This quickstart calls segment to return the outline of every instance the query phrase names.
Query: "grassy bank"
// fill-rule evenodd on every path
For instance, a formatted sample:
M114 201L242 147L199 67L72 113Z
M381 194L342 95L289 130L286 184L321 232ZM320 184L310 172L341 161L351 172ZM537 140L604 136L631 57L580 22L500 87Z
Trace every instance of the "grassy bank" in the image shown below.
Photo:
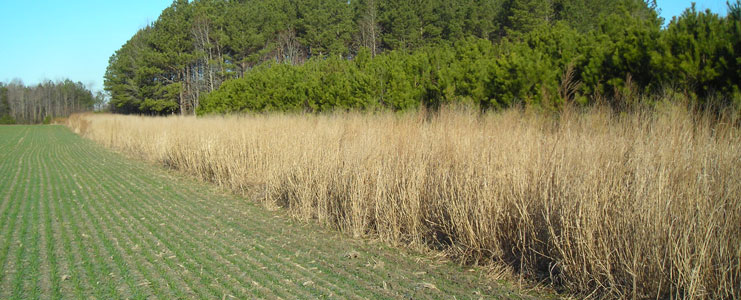
M599 107L583 112L567 111L556 117L514 109L485 115L445 110L437 115L409 114L267 115L199 118L181 117L157 118L108 115L79 115L69 120L71 129L106 146L127 152L248 194L269 204L287 208L295 217L320 222L358 236L373 235L387 241L435 248L463 261L500 264L535 280L547 279L570 292L599 297L643 298L666 297L691 298L738 298L741 285L741 135L734 117L719 120L691 112L681 106L669 106L620 115Z

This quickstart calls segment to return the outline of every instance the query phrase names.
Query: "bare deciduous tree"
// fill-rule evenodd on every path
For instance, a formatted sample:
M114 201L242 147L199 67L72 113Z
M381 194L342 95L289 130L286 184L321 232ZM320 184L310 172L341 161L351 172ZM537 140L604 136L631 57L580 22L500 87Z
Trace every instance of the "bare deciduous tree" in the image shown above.
M374 57L378 51L378 42L380 34L380 28L378 22L378 9L376 0L367 0L364 13L358 22L360 39L360 45L369 48Z
M301 63L301 46L296 36L295 28L289 28L289 29L282 31L278 34L278 61L289 63L295 65Z
M55 82L49 81L44 81L34 86L26 86L21 80L15 79L5 86L7 89L7 99L10 115L13 119L20 123L39 123L48 117L54 118L67 116L76 112L93 110L94 100L92 93L80 82L75 83L69 80Z

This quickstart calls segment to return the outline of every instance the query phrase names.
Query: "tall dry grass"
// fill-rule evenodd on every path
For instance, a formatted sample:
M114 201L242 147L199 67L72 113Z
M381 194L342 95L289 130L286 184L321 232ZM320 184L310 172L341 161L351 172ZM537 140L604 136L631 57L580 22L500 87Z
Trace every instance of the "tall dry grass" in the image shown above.
M536 280L548 279L568 291L595 298L740 298L741 282L741 135L737 120L718 120L692 113L678 105L619 116L599 107L587 112L566 112L558 117L514 110L484 116L448 110L435 116L379 114L301 115L268 115L200 118L182 117L159 118L109 115L78 115L70 119L70 127L92 140L254 196L270 204L284 207L300 219L314 219L355 235L373 235L389 242L431 246L467 262L491 262L504 264Z

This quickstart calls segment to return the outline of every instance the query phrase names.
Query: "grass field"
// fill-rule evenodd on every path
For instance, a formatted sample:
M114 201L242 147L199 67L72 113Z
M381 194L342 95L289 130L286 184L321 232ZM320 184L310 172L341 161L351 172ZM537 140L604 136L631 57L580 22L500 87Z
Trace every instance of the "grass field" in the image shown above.
M582 110L568 109L556 116L536 111L513 109L487 114L446 109L434 114L353 113L324 115L276 114L202 118L182 117L159 118L111 115L81 115L70 119L71 129L100 144L232 189L271 206L282 207L299 220L313 220L355 236L369 236L394 244L408 244L431 248L465 263L501 266L528 279L546 281L578 297L611 298L741 298L741 134L738 117L730 112L718 118L669 101L656 106L620 114L600 105Z
M0 126L0 299L27 299L94 298L98 299L193 298L213 299L250 298L436 298L522 297L508 289L493 285L480 271L463 270L452 264L434 261L368 241L358 241L302 223L296 224L280 212L273 212L246 200L147 164L129 160L82 139L62 126Z

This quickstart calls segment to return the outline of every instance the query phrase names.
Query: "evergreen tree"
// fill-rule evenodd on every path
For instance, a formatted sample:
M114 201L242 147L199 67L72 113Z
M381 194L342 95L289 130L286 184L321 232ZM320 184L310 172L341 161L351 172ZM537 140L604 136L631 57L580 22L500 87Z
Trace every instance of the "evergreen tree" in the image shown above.
M307 49L307 53L311 56L334 55L349 55L351 38L356 28L353 23L352 12L351 8L347 1L341 0L303 0L296 1L298 22L298 32L299 40Z
M106 75L106 89L115 112L162 114L177 112L185 114L199 111L202 99L229 111L234 109L323 111L333 108L406 109L421 105L433 107L449 101L461 101L493 108L519 102L557 107L563 98L579 98L581 103L587 103L585 95L599 94L614 98L626 92L652 92L668 84L677 86L688 94L700 96L716 93L741 101L739 88L739 0L731 4L727 18L691 10L664 29L653 0L412 0L297 0L175 0L162 14L158 20L138 33L111 57ZM229 97L229 105L213 99L210 95ZM578 83L567 93L563 91L564 82Z
M462 8L464 12L463 15L464 30L466 34L480 38L487 39L492 41L497 40L500 36L502 23L500 19L502 12L503 4L503 0L466 0Z
M379 6L381 14L380 24L383 31L382 38L385 49L400 49L409 50L414 49L422 45L422 38L423 34L422 21L417 14L416 9L421 6L413 1L399 0L389 0L381 2Z
M105 89L111 96L110 104L112 111L123 113L135 113L139 112L139 107L142 97L140 90L141 84L136 81L138 70L142 64L142 60L146 45L143 40L145 35L151 30L151 26L141 30L117 51L111 56L104 78L104 85Z
M138 80L142 85L141 92L143 99L142 110L152 113L170 113L178 111L182 114L192 113L197 106L198 92L193 85L193 78L200 76L203 70L188 67L195 59L195 43L193 39L193 6L189 4L187 0L175 0L171 6L165 9L152 27L151 34L145 36L148 47L143 53L145 67L139 69Z
M571 27L583 33L594 31L599 28L600 20L615 12L620 1L610 0L554 0L554 16L556 20L563 20Z
M526 33L550 23L554 18L553 4L552 0L508 0L505 5L507 26L508 25L508 34Z
M728 64L723 75L723 77L727 82L734 83L731 87L732 93L730 97L736 107L741 111L741 84L738 83L741 82L741 0L737 0L734 2L727 2L728 8L728 15L724 20L724 26L729 38L727 42L731 49L724 58L725 62Z
M730 41L732 37L723 29L723 19L710 11L700 12L696 11L694 3L692 7L684 11L682 15L673 19L662 37L665 49L661 56L664 74L668 76L663 80L670 80L690 90L686 92L695 93L702 98L706 97L714 88L728 88L732 87L732 82L723 82L723 76L727 63L723 58L728 56L733 50Z

